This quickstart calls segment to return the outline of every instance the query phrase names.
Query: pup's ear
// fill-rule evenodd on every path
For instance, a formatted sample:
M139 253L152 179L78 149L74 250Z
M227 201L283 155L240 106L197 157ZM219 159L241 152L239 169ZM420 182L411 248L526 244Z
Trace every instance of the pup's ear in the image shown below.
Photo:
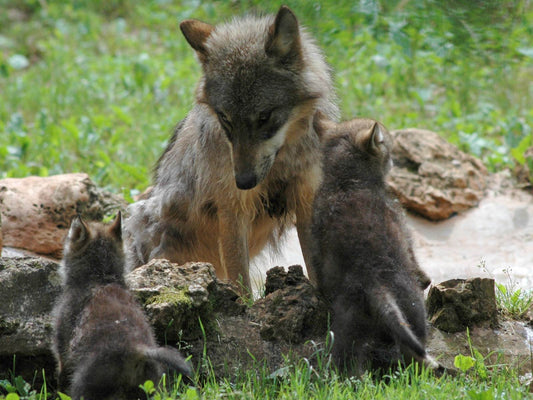
M122 239L121 214L119 210L113 222L109 227L109 233L117 239L120 240Z
M265 47L266 54L271 57L277 57L284 63L296 60L301 55L301 47L299 29L297 18L290 8L286 6L281 6L275 18L274 23L270 26L268 36Z
M214 28L214 26L195 19L181 21L180 28L186 39L193 49L197 51L200 59L203 63L207 57L207 50L205 44L208 38L211 34Z
M360 147L366 151L372 154L378 154L380 151L380 147L384 142L384 135L378 123L374 122L371 128L358 134L357 137L357 141Z
M75 246L79 246L86 242L89 238L89 233L86 225L82 219L78 214L73 220L70 227L68 234L68 240L71 244Z

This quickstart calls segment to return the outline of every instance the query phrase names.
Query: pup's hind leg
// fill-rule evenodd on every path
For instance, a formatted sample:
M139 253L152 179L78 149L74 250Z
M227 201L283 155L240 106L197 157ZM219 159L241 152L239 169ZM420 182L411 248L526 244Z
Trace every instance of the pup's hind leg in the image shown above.
M332 307L333 313L331 329L333 332L333 343L332 354L335 364L342 370L350 374L361 376L364 372L365 367L368 365L368 335L372 334L370 327L364 322L366 318L360 314L360 310L358 310L358 304L354 305L352 299L347 296L341 295L333 301Z

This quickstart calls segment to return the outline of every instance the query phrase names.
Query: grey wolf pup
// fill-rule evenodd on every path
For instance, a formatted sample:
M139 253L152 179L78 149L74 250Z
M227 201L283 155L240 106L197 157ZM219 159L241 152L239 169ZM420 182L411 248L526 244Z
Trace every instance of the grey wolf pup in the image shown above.
M332 330L334 334L333 357L339 367L360 375L366 368L387 368L403 358L407 363L413 359L434 368L439 367L425 351L426 329L426 317L422 288L429 284L429 279L419 267L415 259L400 207L387 189L385 178L392 164L391 157L392 138L383 125L370 119L356 119L342 124L329 124L325 127L323 149L324 180L316 194L312 222L313 249L312 262L317 275L318 288L331 303L332 315Z
M154 187L148 197L132 205L125 226L129 236L129 267L134 268L153 258L165 258L178 263L195 260L212 262L219 277L235 281L241 280L249 288L249 258L257 254L268 242L275 244L286 226L296 224L304 256L308 259L309 229L313 197L320 180L319 138L312 122L319 114L335 120L338 114L329 69L318 48L289 8L282 6L276 16L239 18L227 23L215 26L196 20L185 20L180 26L185 38L195 51L202 66L203 75L197 88L195 105L184 120L180 122L156 166ZM315 277L307 264L309 276Z
M73 220L65 242L62 266L64 278L63 291L54 309L55 320L53 342L53 350L58 366L59 390L69 393L73 399L97 400L104 399L131 399L145 396L138 387L149 379L157 382L166 368L191 377L191 368L176 349L158 347L151 329L142 310L126 287L124 276L124 259L121 236L121 218L120 213L109 227L98 223L88 224L78 217Z

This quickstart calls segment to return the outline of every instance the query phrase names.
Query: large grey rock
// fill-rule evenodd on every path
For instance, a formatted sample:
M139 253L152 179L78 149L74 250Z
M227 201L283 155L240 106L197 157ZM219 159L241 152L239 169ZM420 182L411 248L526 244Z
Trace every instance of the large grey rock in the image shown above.
M444 331L453 333L463 331L467 328L483 322L488 322L495 326L498 314L496 304L494 279L488 278L471 278L469 279L455 279L446 281L431 287L426 301L430 322L437 328Z
M432 220L441 220L477 205L483 197L486 186L487 170L480 160L461 151L456 147L443 139L437 133L420 129L405 129L391 132L394 136L393 159L395 165L389 176L389 184L407 209Z
M0 305L0 371L7 373L9 369L13 367L13 355L16 355L16 367L18 372L23 374L25 370L34 372L35 363L44 362L42 366L53 367L54 361L50 350L52 327L52 318L50 314L55 300L61 289L61 280L58 273L59 264L39 258L0 258L0 283L2 298Z
M98 189L86 174L67 174L47 177L30 177L19 179L12 178L0 180L0 210L3 221L3 245L32 251L32 252L57 258L61 257L63 241L72 219L75 215L80 214L87 220L101 220L104 216L113 214L126 204L124 200Z

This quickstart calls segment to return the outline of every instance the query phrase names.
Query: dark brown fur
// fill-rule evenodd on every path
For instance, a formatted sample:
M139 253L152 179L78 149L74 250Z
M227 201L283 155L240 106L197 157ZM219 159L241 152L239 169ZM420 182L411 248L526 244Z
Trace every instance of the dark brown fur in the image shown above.
M63 292L54 309L55 320L53 349L58 364L59 390L66 392L74 399L96 400L107 399L130 399L144 396L138 386L149 379L157 382L166 367L188 376L192 375L190 367L175 349L158 347L151 329L142 310L133 296L127 289L124 279L124 261L121 236L121 219L120 214L112 225L87 224L78 217L73 221L65 244L63 264L64 279Z
M384 127L372 120L358 119L338 125L332 124L326 127L323 148L323 182L315 197L312 231L315 246L312 258L319 288L332 305L332 328L334 335L333 356L340 368L355 368L356 374L368 367L387 367L404 357L408 361L412 358L436 367L425 351L426 319L422 288L429 280L417 264L397 201L389 192L385 183L385 177L391 165L390 154L392 139Z

